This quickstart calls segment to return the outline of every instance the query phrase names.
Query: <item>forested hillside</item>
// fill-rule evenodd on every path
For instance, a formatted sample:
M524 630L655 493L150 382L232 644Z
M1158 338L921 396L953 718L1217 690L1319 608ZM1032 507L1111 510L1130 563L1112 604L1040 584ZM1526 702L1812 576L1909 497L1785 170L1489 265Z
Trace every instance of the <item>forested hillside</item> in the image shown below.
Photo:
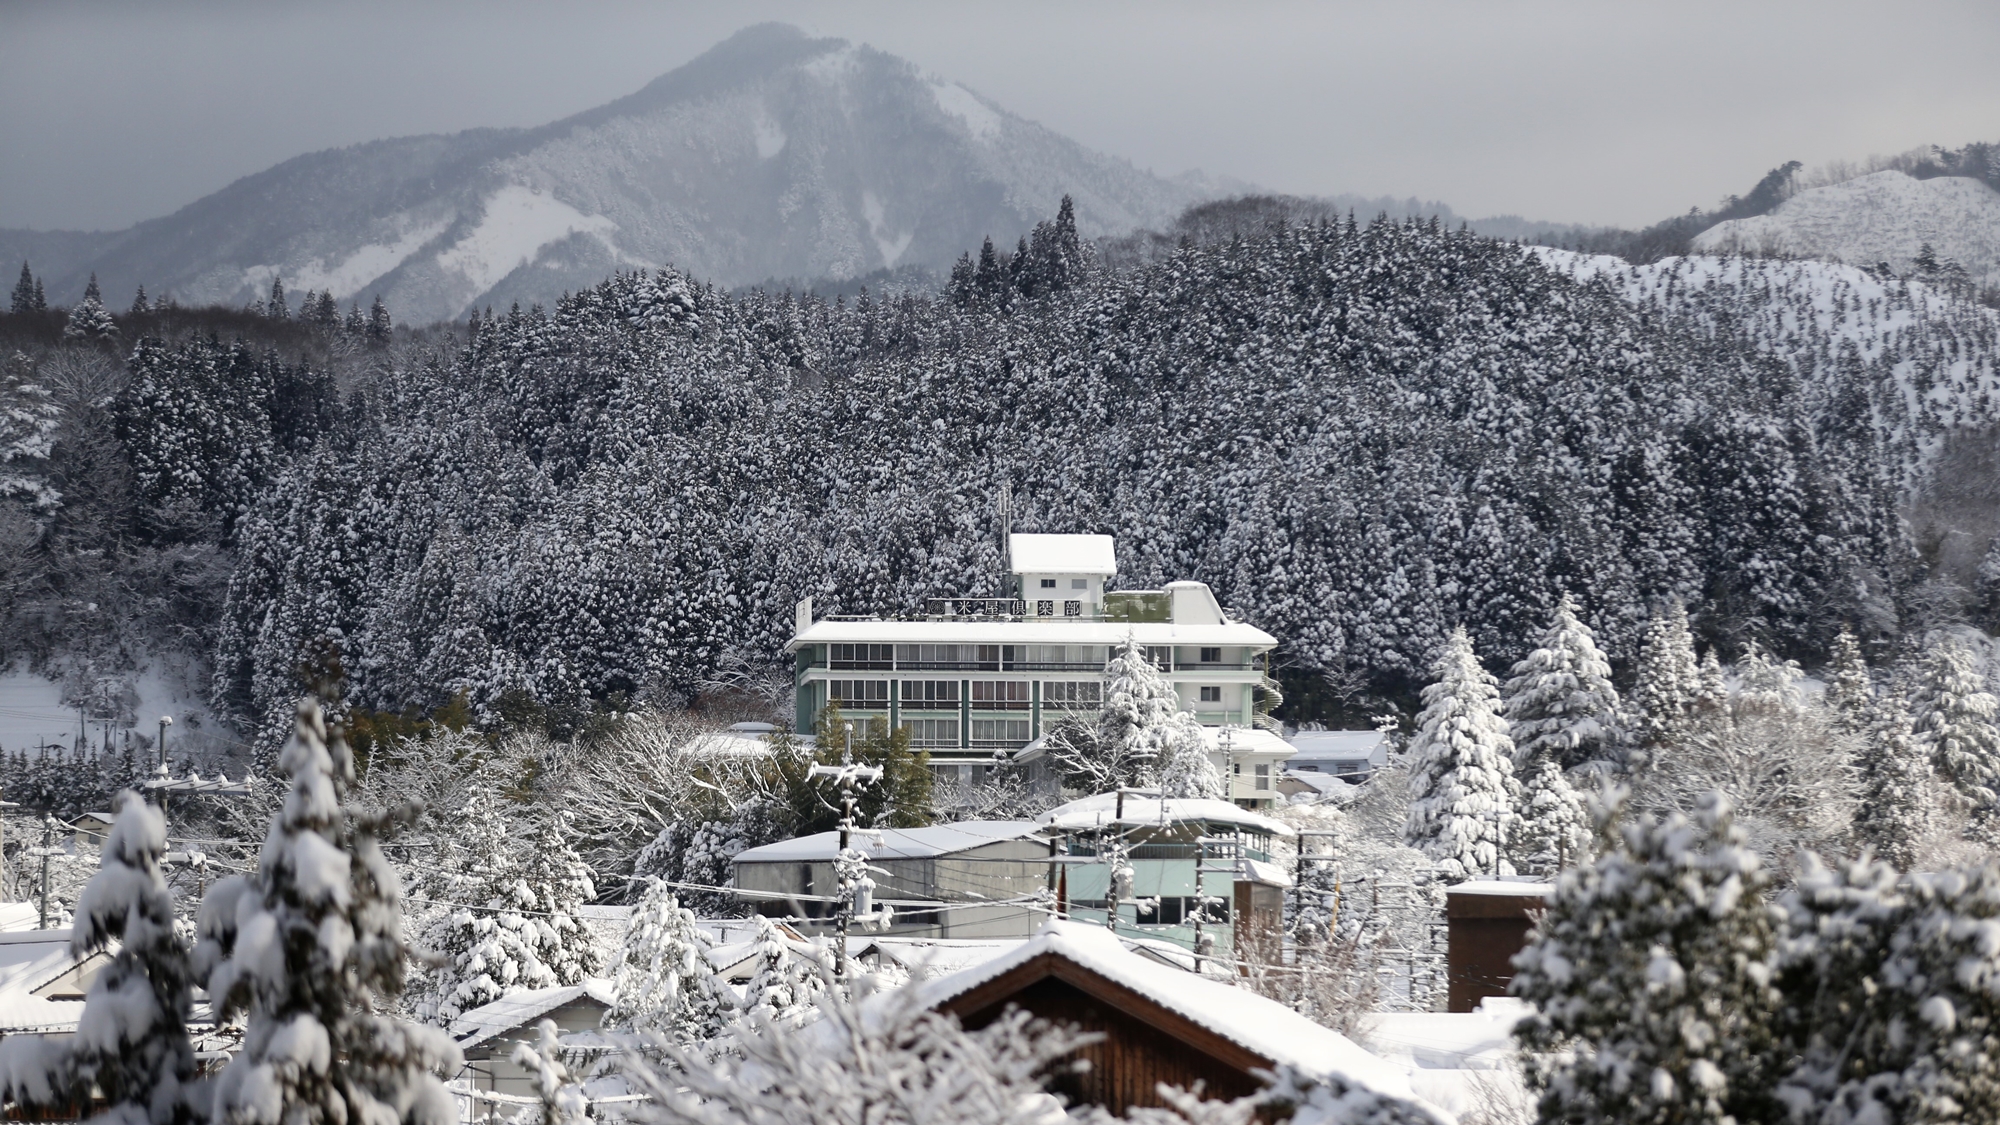
M1991 418L1995 315L1943 293L1858 271L1768 263L1631 269L1409 222L1281 227L1119 271L1095 266L1069 226L1048 223L1023 255L968 260L944 296L832 304L757 293L732 298L668 270L623 275L554 306L479 316L463 329L388 342L365 323L288 322L289 354L181 332L98 345L129 356L99 415L115 421L123 542L229 567L227 595L194 579L180 597L199 608L179 642L211 657L216 705L250 724L287 710L303 682L338 671L352 703L374 711L434 710L462 694L476 715L683 702L779 671L795 600L812 595L823 613L906 609L927 595L986 591L998 581L998 496L1011 491L1017 529L1114 533L1127 585L1195 577L1280 639L1294 679L1405 699L1450 627L1464 622L1488 659L1511 661L1565 591L1575 596L1615 662L1629 661L1650 606L1678 598L1727 654L1751 638L1812 661L1844 622L1880 642L1939 613L1978 612L1975 573L1948 599L1901 517L1940 450ZM17 358L19 385L81 344ZM1331 704L1296 696L1297 716Z

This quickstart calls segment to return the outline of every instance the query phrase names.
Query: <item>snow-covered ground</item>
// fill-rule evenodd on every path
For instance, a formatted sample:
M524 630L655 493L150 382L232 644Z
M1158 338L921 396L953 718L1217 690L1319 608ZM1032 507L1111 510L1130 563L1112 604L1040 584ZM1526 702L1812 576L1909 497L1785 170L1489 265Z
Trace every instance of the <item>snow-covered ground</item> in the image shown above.
M1941 258L1956 259L1980 286L2000 285L2000 193L1978 180L1959 176L1917 180L1899 171L1889 170L1797 193L1769 214L1720 223L1694 238L1693 247L1705 253L1744 253L1815 258L1864 266L1886 261L1898 272L1907 273L1925 243Z

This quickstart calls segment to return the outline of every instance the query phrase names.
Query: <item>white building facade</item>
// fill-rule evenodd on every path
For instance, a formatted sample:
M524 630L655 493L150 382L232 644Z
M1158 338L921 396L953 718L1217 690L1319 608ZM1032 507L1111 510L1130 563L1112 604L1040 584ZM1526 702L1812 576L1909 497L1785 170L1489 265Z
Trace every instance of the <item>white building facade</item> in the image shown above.
M1249 624L1229 620L1205 583L1175 581L1161 590L1120 591L1106 588L1117 569L1110 536L1014 534L1008 544L1012 588L1010 597L932 599L921 612L892 617L814 617L810 599L800 603L790 651L795 657L797 729L808 730L829 702L855 721L878 721L909 730L913 748L925 750L938 771L975 781L996 757L1029 751L1059 718L1094 714L1101 702L1102 672L1111 652L1129 640L1144 647L1180 699L1210 735L1218 765L1235 778L1231 796L1246 804L1266 804L1276 795L1274 778L1291 747L1256 724L1260 702L1270 697L1267 662L1276 638Z

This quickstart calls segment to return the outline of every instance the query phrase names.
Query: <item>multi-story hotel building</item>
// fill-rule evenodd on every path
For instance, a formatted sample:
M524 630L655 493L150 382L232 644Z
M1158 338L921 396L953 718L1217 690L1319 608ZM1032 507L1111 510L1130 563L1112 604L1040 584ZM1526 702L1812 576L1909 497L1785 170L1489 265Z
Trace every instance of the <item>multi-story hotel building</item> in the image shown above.
M1229 619L1203 582L1174 582L1159 590L1106 590L1117 569L1112 537L1100 535L1015 534L1008 536L1010 584L1007 596L932 599L919 611L888 617L814 617L810 598L800 603L790 651L796 658L797 729L810 730L822 707L837 702L843 715L908 728L914 747L925 749L939 772L975 781L999 754L1033 757L1043 735L1060 716L1094 713L1101 703L1102 671L1112 650L1128 641L1143 646L1208 736L1218 764L1233 780L1231 796L1241 804L1268 804L1276 797L1275 775L1292 750L1282 739L1256 725L1260 700L1269 698L1267 658L1277 641L1259 628Z

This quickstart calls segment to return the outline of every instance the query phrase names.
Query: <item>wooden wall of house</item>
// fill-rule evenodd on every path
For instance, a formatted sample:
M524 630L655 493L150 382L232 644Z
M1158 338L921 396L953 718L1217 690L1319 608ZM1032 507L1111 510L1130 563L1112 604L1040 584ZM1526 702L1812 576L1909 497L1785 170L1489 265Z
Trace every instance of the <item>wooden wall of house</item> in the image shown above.
M567 1033L599 1028L606 1009L604 1004L588 996L582 996L547 1013L514 1030L501 1034L465 1050L466 1067L460 1076L469 1076L474 1089L525 1097L537 1096L536 1077L512 1059L513 1050L519 1042L539 1047L539 1024L543 1018L554 1020L560 1032Z
M1052 976L1027 986L1001 1003L963 1016L964 1025L973 1028L985 1026L1002 1014L1008 1005L1016 1005L1040 1018L1103 1034L1104 1039L1079 1051L1077 1056L1091 1064L1084 1073L1060 1075L1049 1084L1051 1091L1063 1096L1070 1105L1100 1105L1113 1115L1122 1116L1133 1106L1161 1106L1157 1084L1191 1088L1199 1080L1208 1098L1237 1098L1261 1089L1262 1084L1248 1072L1211 1055Z

